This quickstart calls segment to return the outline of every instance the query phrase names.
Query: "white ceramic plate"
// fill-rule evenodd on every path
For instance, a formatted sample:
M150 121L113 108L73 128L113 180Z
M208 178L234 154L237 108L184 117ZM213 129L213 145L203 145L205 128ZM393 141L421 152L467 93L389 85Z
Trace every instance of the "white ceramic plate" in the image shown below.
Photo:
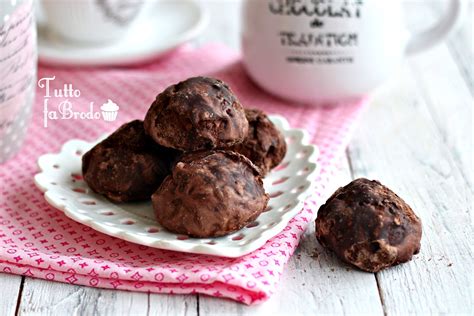
M124 38L117 42L106 46L81 46L66 42L47 29L47 21L39 13L38 51L40 62L57 65L95 66L102 65L119 65L134 64L146 61L166 53L179 45L192 39L200 33L208 23L208 14L196 1L188 0L162 0L149 2L138 22L133 25Z
M92 192L81 178L81 156L99 141L91 143L80 140L71 140L65 143L59 154L47 154L40 157L38 161L41 172L35 176L35 183L45 194L45 198L52 206L61 210L72 219L106 234L132 242L157 248L186 252L231 257L237 257L247 254L260 247L269 239L278 234L302 208L305 200L312 191L314 181L319 172L319 168L316 162L318 155L317 147L309 144L307 132L297 129L290 129L286 120L280 116L269 116L275 125L283 132L288 144L287 154L283 162L268 174L264 180L264 187L270 198L267 210L258 217L256 221L239 231L225 237L200 239L169 233L156 222L151 202L115 204Z

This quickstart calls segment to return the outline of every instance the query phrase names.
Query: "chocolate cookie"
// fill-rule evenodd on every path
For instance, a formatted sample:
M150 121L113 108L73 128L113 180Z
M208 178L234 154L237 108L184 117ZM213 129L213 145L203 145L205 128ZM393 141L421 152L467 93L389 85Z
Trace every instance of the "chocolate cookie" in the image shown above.
M412 256L419 252L422 232L421 221L407 204L393 192L379 182L361 178L353 181L346 186L338 189L319 210L316 222L316 237L322 245L334 251L337 256L344 261L354 265L363 270L373 272L411 260Z
M178 151L159 146L145 134L142 121L135 120L122 126L107 138L85 153L82 159L82 172L85 181L93 191L102 195L115 202L123 202L149 199L151 195L158 187L166 176L170 173L171 167L179 155Z
M217 79L202 77L193 77L169 87L157 96L147 113L144 122L145 130L155 141L163 146L188 151L226 147L242 142L248 133L248 123L242 106L230 89L225 83Z
M269 197L264 191L262 179L257 168L244 156L234 152L217 150L186 154L174 167L171 174L165 179L160 187L152 196L153 206L156 212L158 222L171 232L197 237L214 237L228 234L240 229L257 218L266 207Z
M268 118L264 112L256 109L246 109L245 111L246 117L249 123L249 131L247 136L243 143L237 144L230 149L241 154L242 154L251 160L256 166L260 168L263 175L267 173L281 162L286 154L287 146L284 138L281 133Z

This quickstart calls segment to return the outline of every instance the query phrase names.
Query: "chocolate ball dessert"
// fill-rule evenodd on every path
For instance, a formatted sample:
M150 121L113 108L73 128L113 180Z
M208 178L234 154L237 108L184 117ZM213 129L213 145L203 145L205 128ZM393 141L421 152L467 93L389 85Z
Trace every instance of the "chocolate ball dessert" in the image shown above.
M115 202L125 202L149 199L154 192L169 173L173 164L177 159L180 152L160 146L145 134L142 121L134 120L122 126L111 135L83 155L82 162L82 171L84 180L94 192L98 193Z
M145 118L144 124L146 132L160 145L185 151L193 151L223 147L228 147L243 141L248 131L248 124L243 108L229 87L221 80L205 77L193 77L171 86L158 95L148 111Z
M320 243L334 252L340 259L366 271L373 272L411 260L412 256L419 252L422 233L421 221L407 204L393 192L379 182L361 178L353 181L344 187L338 189L319 210L316 221L316 236Z
M159 188L152 196L153 206L156 212L158 222L169 231L194 237L213 237L222 236L237 231L257 218L266 207L269 197L264 191L262 179L257 168L247 158L240 154L228 151L215 150L190 153L182 157Z
M245 111L246 117L249 123L249 131L247 137L243 142L232 147L231 150L242 154L251 160L255 165L261 169L262 175L267 174L270 170L278 165L283 159L286 153L287 147L285 140L282 134L269 119L265 113L256 109L246 109Z

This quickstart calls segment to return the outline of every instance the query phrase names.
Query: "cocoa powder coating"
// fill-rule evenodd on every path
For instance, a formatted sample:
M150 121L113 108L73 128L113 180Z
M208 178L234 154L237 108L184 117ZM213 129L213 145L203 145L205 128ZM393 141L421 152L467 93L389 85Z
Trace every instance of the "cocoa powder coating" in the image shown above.
M341 259L365 271L376 272L388 267L409 261L413 255L419 252L422 233L421 222L407 203L389 189L377 181L372 181L361 178L354 181L336 191L319 210L316 221L316 237L323 246L331 250Z
M228 86L220 80L206 77L193 77L171 86L158 95L148 111L145 118L144 124L146 132L160 145L185 151L194 151L205 149L228 147L243 141L248 132L248 124L243 107Z
M244 156L234 152L217 150L215 151L195 152L186 155L177 163L172 172L163 182L159 189L153 194L152 199L158 222L171 232L197 237L213 237L222 236L237 231L257 218L266 207L269 197L264 191L262 179L257 168Z
M122 126L104 140L85 153L82 159L82 171L84 180L93 191L104 196L114 202L125 202L149 199L151 195L158 187L166 176L170 173L172 165L181 152L158 145L145 134L142 121L135 120Z
M269 119L265 113L256 109L246 109L245 111L246 117L249 123L249 129L247 137L243 142L232 147L231 150L242 154L251 160L256 166L260 168L263 175L267 174L270 170L278 165L284 158L287 150L287 146L284 138L282 134Z

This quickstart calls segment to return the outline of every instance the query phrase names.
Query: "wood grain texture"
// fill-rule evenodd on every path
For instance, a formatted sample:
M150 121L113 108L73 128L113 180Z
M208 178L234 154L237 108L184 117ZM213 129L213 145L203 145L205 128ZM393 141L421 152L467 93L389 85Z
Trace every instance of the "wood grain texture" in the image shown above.
M177 295L155 294L149 294L149 302L148 315L153 316L175 315L178 316L193 316L198 315L198 295Z
M461 76L465 80L470 92L474 95L474 79L473 68L474 52L473 37L474 1L470 0L465 2L467 2L466 11L463 17L463 21L458 30L455 30L453 34L449 37L447 41L449 49L453 57L454 62L458 65ZM433 11L439 15L443 8L443 5L436 1L432 6Z
M465 45L465 38L452 36L447 45L440 45L418 57L410 60L410 65L416 80L416 86L427 105L430 115L442 141L449 150L455 162L461 170L461 174L467 184L472 188L473 160L473 154L472 150L473 142L472 124L473 116L473 95L469 87L471 83L463 78L464 61L454 53L457 48L448 49L454 43L463 42L459 45ZM469 68L472 70L472 54ZM467 53L470 52L466 49L462 49ZM467 28L463 27L459 32Z
M138 314L146 314L148 309L148 298L147 294L139 293L127 293L127 292L98 289L36 279L27 278L24 285L23 294L19 309L19 315L126 315L131 313L132 311Z
M472 196L453 154L444 141L410 69L405 68L400 77L394 80L391 87L376 97L369 111L365 116L349 148L354 177L361 176L378 179L405 199L422 219L423 225L423 233L421 253L411 262L382 272L377 274L386 314L469 313L472 306L472 297L469 291L470 273L472 229L468 224L472 205Z
M18 311L20 315L108 315L112 316L127 315L197 315L197 302L195 296L175 296L122 291L93 288L48 281L37 279L27 278L24 285L22 297Z
M413 75L416 80L416 85L417 89L422 95L425 102L434 126L439 136L439 141L443 143L449 151L455 163L461 171L461 176L464 180L465 184L472 188L473 158L473 154L472 150L473 142L472 126L473 102L472 96L466 83L462 77L459 69L451 56L449 51L445 44L426 53L421 57L411 61Z
M15 315L16 308L17 306L17 302L21 293L22 276L15 275L3 273L0 273L0 315L5 316L11 316Z
M330 253L324 250L317 241L314 232L314 224L310 224L302 239L301 243L290 260L278 290L268 301L260 305L247 307L230 301L224 301L215 298L200 296L200 315L298 315L341 314L379 315L383 314L376 281L374 274L358 271L342 263ZM351 179L347 159L340 166L340 172L336 173L328 192L333 192L337 187L347 184Z

